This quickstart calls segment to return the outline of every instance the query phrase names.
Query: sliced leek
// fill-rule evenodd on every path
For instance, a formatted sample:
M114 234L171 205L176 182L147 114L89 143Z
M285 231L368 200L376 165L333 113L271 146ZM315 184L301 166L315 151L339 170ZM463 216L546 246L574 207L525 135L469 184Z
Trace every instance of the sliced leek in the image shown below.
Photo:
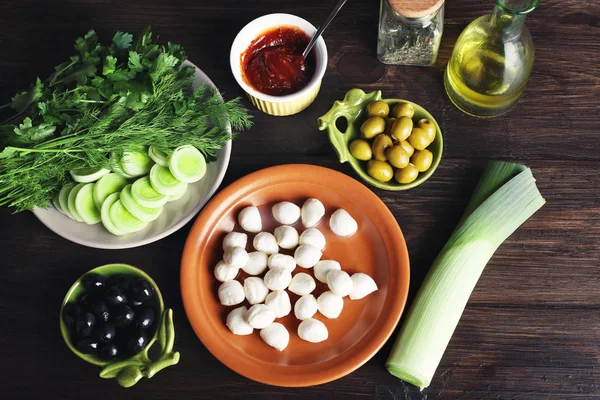
M502 162L490 162L479 183L462 219L430 269L413 303L385 366L390 373L414 385L424 388L428 386L463 312L469 298L485 266L496 250L515 230L538 210L545 202L538 190L530 169L521 165Z

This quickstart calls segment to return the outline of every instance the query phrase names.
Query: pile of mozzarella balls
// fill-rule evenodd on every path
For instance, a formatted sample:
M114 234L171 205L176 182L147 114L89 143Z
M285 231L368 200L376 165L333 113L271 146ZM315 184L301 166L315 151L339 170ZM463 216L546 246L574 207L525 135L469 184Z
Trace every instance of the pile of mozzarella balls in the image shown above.
M351 276L342 269L339 262L332 260L321 260L326 243L324 234L316 228L325 214L325 208L320 200L312 198L306 201L301 208L294 203L286 201L275 204L272 208L273 217L280 224L273 233L263 231L260 213L257 207L251 206L242 209L238 216L238 223L244 231L255 234L252 244L255 251L248 253L246 249L248 238L247 233L231 232L226 235L222 244L224 252L223 259L214 267L214 275L218 281L223 282L218 289L218 297L223 306L236 306L247 300L251 307L243 306L236 308L227 315L226 324L234 335L251 335L254 329L260 330L260 336L269 345L280 351L288 346L290 335L285 326L274 320L287 316L293 310L287 290L301 297L294 303L294 316L301 321L298 327L298 336L303 340L314 343L322 342L328 338L328 330L324 323L312 317L318 312L330 319L335 319L341 314L344 304L343 297L347 296L352 300L360 299L379 289L374 280L368 274L356 273ZM333 233L342 237L352 236L358 229L357 223L347 211L338 208L330 217L329 226ZM315 278L329 288L316 298L312 293L318 287ZM244 279L243 284L235 280L241 268L249 277ZM300 235L294 226L300 219L305 229ZM312 269L314 277L305 272L293 273L297 266L308 271ZM293 251L293 255L281 254L280 249Z

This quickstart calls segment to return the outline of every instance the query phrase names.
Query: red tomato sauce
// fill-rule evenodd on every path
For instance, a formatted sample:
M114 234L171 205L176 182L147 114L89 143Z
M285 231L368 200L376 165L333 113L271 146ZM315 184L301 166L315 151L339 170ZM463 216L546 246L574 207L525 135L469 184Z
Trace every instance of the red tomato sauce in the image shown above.
M306 86L314 74L316 61L313 49L304 60L302 53L310 41L310 37L304 32L298 28L289 26L282 26L266 31L251 42L250 46L241 54L242 77L254 89L267 95L282 96L297 92Z

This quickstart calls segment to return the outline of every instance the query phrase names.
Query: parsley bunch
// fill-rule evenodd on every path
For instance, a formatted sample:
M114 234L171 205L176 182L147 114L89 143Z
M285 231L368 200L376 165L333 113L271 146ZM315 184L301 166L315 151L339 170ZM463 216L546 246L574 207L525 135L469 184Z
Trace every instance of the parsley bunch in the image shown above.
M11 103L0 107L14 109L15 115L0 124L0 205L10 205L18 211L31 210L36 206L47 207L51 199L70 178L68 171L82 167L102 167L110 169L110 165L128 151L143 151L151 144L168 155L170 150L181 145L190 144L198 148L208 160L214 159L216 153L232 136L227 129L231 126L234 132L251 126L250 116L237 98L223 103L215 91L204 86L193 89L194 69L180 67L186 57L182 46L170 43L163 47L153 42L151 30L147 29L133 44L133 36L127 33L117 32L109 46L100 45L95 31L91 30L83 37L76 40L75 47L77 54L55 68L55 72L44 82L38 78L29 89L14 96Z

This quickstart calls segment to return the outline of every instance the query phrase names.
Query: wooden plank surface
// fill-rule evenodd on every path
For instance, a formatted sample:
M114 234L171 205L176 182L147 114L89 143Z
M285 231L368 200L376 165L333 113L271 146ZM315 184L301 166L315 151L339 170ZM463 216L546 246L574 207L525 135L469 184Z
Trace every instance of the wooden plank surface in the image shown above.
M163 240L140 248L114 251L97 250L70 243L48 230L30 213L11 215L11 210L0 209L0 246L3 256L0 271L0 347L3 357L0 372L5 383L0 398L12 399L203 398L283 398L492 399L600 398L600 289L598 283L600 267L600 2L575 2L543 1L527 20L537 51L534 68L525 95L515 110L501 118L482 120L466 116L451 106L443 91L442 74L458 35L471 20L492 10L492 1L456 0L446 4L445 30L438 61L430 68L383 66L375 58L379 3L366 0L350 0L324 35L330 56L328 68L319 97L307 110L293 117L275 118L259 113L243 98L254 116L255 126L235 141L230 166L222 187L255 170L284 163L310 163L333 168L355 177L350 167L338 163L325 135L316 129L316 119L350 88L382 89L385 97L407 98L426 107L442 126L445 142L444 157L438 171L425 185L406 192L393 193L374 190L393 212L407 239L411 260L410 303L424 275L460 217L487 159L519 161L531 167L548 204L502 245L482 275L430 387L422 392L391 376L383 369L392 341L361 369L335 382L316 387L299 389L274 388L247 380L221 365L200 343L185 318L179 290L179 259L191 224ZM273 11L298 14L318 26L329 10L329 2L276 0L248 2L237 0L112 1L100 0L8 0L0 3L0 105L38 76L44 77L71 53L74 39L92 27L105 39L117 30L137 32L150 23L161 40L184 44L190 59L203 69L229 98L243 95L229 69L229 47L237 32L250 20ZM182 353L181 363L126 391L97 377L98 369L77 359L63 344L58 327L58 312L63 295L75 278L94 266L117 261L141 266L155 278L176 315L177 349Z

